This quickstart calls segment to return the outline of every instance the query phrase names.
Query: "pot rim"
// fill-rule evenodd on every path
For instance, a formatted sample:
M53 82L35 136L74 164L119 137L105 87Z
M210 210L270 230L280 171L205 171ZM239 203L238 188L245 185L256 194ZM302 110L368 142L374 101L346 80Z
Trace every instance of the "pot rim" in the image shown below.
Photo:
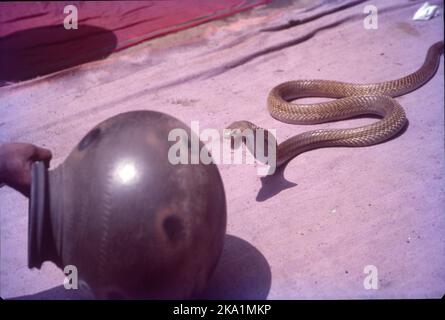
M37 267L39 270L44 260L43 257L44 247L45 217L48 204L46 200L47 199L48 171L44 162L38 161L31 164L31 188L29 201L28 230L28 267L32 268Z

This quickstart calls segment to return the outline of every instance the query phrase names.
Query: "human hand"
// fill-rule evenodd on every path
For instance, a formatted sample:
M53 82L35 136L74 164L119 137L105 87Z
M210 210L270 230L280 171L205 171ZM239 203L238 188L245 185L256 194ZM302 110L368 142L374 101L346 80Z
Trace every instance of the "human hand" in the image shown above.
M52 157L51 151L47 149L38 147L34 145L26 143L8 143L0 145L0 184L3 183L15 189L28 197L30 193L31 177L31 166L34 161L43 161L48 164Z

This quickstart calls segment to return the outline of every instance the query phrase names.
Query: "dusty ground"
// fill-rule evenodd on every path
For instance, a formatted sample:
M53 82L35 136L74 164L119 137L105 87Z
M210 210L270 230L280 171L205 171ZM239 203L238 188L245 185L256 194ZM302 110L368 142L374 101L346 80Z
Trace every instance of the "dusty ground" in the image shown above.
M445 294L444 94L443 57L438 72L424 87L398 99L405 109L410 122L406 131L395 139L379 145L363 148L333 148L311 151L297 157L285 169L284 178L297 185L278 192L283 182L277 178L262 189L254 165L219 165L228 201L228 234L225 252L206 297L287 299L328 298L436 298ZM279 142L297 133L316 128L348 127L376 121L364 118L314 126L287 125L272 119L265 109L266 97L271 88L283 81L307 78L331 79L355 82L376 82L398 78L416 70L422 64L428 47L443 38L443 6L439 17L429 21L415 22L410 19L422 2L381 0L371 2L379 8L378 30L368 30L363 27L363 9L367 2L299 25L268 32L259 30L286 24L291 19L304 19L327 9L323 6L304 12L299 4L261 8L152 41L114 55L103 61L89 64L42 79L0 89L0 141L24 141L50 148L55 156L51 167L56 167L91 127L112 115L135 109L152 109L174 115L186 123L198 119L201 128L222 128L234 120L248 119L266 128L276 128ZM67 298L76 296L62 289L63 273L50 263L45 263L41 270L28 270L27 265L27 199L7 187L0 189L1 235L0 290L3 298L35 294L34 298ZM363 285L365 265L374 265L378 268L379 286L378 290L366 290Z

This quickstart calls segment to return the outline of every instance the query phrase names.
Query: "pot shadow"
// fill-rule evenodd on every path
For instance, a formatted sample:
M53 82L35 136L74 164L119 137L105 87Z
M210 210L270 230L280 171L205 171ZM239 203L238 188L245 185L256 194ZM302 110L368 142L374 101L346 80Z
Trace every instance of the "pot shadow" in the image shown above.
M263 300L267 298L271 285L271 269L266 259L261 252L248 242L232 235L226 235L225 242L222 254L214 273L210 279L208 287L205 292L198 298L212 300Z
M88 25L82 25L75 29L66 30L62 24L53 26L47 26L19 31L0 38L0 86L9 83L27 80L59 71L65 69L89 62L102 59L108 56L113 52L117 45L117 39L115 35L112 31L99 27Z
M246 241L231 235L226 235L223 250L217 266L204 293L197 297L199 299L206 299L210 300L217 299L228 300L232 299L247 300L263 300L267 298L271 285L271 269L266 259L258 249ZM11 300L93 300L94 298L89 291L80 287L76 290L68 290L62 285L38 293L29 295L12 298Z
M90 292L86 290L80 289L82 288L76 289L67 289L62 285L46 290L33 294L11 298L10 300L94 300L94 299Z

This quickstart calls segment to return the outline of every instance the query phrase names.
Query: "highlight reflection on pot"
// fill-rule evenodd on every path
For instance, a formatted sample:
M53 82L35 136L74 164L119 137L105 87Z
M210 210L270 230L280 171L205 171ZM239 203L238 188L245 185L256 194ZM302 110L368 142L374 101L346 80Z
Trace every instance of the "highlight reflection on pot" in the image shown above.
M117 177L122 184L128 184L133 182L137 177L137 171L135 166L134 163L130 162L124 162L119 164L118 165L115 172L115 173Z
M186 125L171 116L154 111L133 111L115 116L101 123L91 130L72 151L63 164L52 170L48 171L44 164L38 162L33 165L29 215L29 233L28 266L39 268L44 261L52 261L62 269L67 265L75 265L78 271L79 280L84 281L98 298L166 298L176 299L194 297L204 290L221 254L226 226L226 204L223 184L216 166L212 164L171 164L168 160L168 151L172 143L166 138L172 129L179 128L190 131ZM206 147L200 142L201 149Z

